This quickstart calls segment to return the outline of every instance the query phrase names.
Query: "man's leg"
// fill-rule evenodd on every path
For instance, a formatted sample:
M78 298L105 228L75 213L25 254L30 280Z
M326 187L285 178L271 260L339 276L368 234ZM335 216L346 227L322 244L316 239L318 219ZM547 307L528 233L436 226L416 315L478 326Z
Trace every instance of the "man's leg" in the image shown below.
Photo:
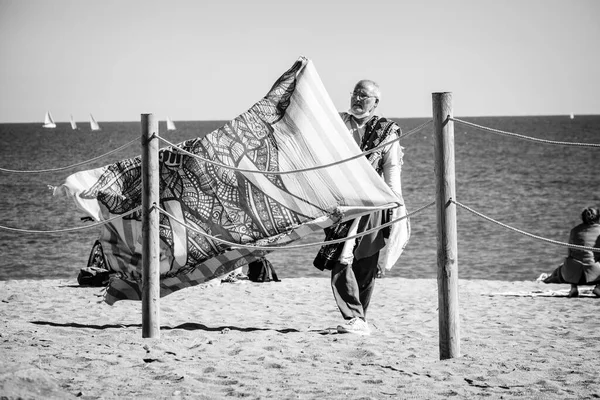
M363 308L363 318L366 319L367 309L369 305L374 288L378 270L377 266L378 264L379 252L372 256L359 260L355 260L352 268L359 290L359 300Z
M332 272L332 286L337 305L347 322L337 327L338 333L348 333L362 335L370 335L370 329L366 320L366 310L370 301L377 270L377 255L370 257L368 259L359 261L355 260L355 265L351 266L338 264Z
M363 304L361 303L359 287L351 265L336 263L332 270L331 279L331 284L335 301L344 319L349 320L356 317L360 318L364 320Z

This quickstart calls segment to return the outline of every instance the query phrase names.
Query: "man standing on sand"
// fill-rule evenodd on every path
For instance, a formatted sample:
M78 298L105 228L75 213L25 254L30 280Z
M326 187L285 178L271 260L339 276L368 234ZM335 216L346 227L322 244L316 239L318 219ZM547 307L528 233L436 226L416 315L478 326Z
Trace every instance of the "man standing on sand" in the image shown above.
M337 327L338 333L352 333L362 335L369 335L370 331L366 318L367 309L373 292L375 281L379 271L378 265L380 250L386 245L384 240L389 234L389 227L356 239L337 244L323 245L313 263L318 269L331 269L331 285L336 303L346 323ZM369 150L397 139L402 129L393 121L375 114L381 95L378 84L370 80L361 80L355 86L351 95L349 111L339 114L362 151ZM403 203L401 185L401 169L403 153L398 140L368 155L367 159ZM326 230L326 241L354 235L363 231L377 227L389 219L389 210L372 213L361 218L343 223Z

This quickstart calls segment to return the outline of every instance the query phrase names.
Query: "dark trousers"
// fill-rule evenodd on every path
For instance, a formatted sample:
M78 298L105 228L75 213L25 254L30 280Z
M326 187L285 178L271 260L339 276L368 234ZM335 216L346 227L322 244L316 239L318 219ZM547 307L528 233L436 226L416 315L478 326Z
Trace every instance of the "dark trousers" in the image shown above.
M348 320L357 317L365 320L367 311L371 298L374 287L378 269L377 267L379 252L372 256L358 260L355 259L352 265L348 265L336 263L332 270L331 279L331 285L336 303L344 319Z

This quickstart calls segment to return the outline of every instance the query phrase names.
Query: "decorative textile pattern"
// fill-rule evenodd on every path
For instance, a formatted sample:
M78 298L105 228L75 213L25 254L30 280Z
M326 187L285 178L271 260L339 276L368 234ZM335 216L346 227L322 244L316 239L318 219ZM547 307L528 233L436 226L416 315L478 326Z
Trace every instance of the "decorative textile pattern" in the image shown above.
M395 122L383 117L372 117L365 125L365 133L360 148L364 151L372 149L378 146L391 134L395 132L399 135L403 134L400 128ZM376 170L379 175L383 174L382 158L381 153L383 151L379 151L370 154L366 157Z
M279 175L238 171L205 162L169 147L160 150L160 206L173 216L198 230L189 229L161 213L160 220L160 272L161 296L216 278L263 256L269 252L253 250L242 245L284 245L332 225L376 211L398 206L401 200L392 192L364 158L312 171ZM312 63L305 58L301 58L277 80L267 95L246 112L205 136L180 143L177 147L227 166L256 171L289 171L332 163L360 153L327 94ZM96 169L74 173L54 193L72 196L78 207L97 220L104 220L140 206L142 193L141 158L137 157ZM111 269L121 272L121 276L111 281L104 300L110 304L122 299L140 300L142 267L141 240L141 212L106 225L101 239L107 261ZM243 246L235 248L205 237L202 232Z
M369 257L377 252L382 251L379 263L380 269L390 270L401 254L408 242L410 235L410 221L406 219L389 227L361 237L354 240L355 246L348 247L347 242L328 244L320 248L313 262L314 266L321 270L331 270L337 262L351 263L354 258L359 259ZM339 239L350 236L360 232L374 228L390 221L401 217L407 214L404 203L400 207L363 216L353 231L351 227L354 221L348 221L325 229L325 241ZM365 125L365 132L360 147L362 151L368 151L380 145L393 133L401 134L401 128L394 122L384 117L374 116ZM383 160L382 155L383 149L369 154L366 158L379 175L383 175ZM350 115L342 112L342 117L346 122ZM346 255L344 249L352 250Z

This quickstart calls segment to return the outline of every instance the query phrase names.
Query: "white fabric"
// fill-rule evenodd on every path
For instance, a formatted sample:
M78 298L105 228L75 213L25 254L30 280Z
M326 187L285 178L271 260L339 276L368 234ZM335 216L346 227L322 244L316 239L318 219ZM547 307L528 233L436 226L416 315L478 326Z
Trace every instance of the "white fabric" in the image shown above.
M236 171L212 164L164 147L160 152L161 195L160 206L195 230L188 229L166 215L161 218L161 252L160 256L161 296L216 278L264 255L265 251L244 248L245 244L265 245L290 243L323 228L373 212L398 206L402 201L377 174L364 157L329 167L308 172L274 176L267 174ZM348 132L326 91L312 63L301 58L280 78L268 94L247 111L213 132L178 144L188 151L221 164L257 171L289 171L333 163L360 154L360 149ZM55 194L71 196L79 208L98 220L104 220L121 214L141 205L141 161L137 157L96 169L79 172L68 177ZM142 263L141 245L142 235L140 215L108 224L105 233L103 247L112 269L122 272L123 276L112 280L104 300L110 304L122 299L140 300ZM225 245L198 232L228 239L234 246Z

